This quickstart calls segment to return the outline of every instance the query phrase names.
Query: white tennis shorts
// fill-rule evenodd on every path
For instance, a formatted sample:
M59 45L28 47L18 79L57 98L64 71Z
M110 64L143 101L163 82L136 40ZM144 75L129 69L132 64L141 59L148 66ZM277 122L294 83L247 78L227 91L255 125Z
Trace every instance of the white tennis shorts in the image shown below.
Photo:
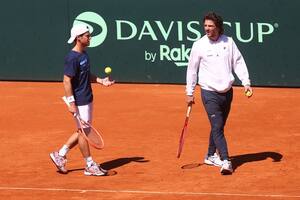
M80 117L80 118L89 123L92 124L92 119L93 107L93 103L92 103L85 105L81 106L77 106ZM78 129L79 127L80 129L80 125L77 119L75 118L74 118Z

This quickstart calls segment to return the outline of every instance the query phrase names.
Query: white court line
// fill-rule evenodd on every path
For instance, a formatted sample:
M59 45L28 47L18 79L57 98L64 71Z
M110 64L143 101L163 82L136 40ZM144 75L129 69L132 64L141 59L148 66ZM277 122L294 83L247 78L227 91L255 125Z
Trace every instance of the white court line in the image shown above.
M84 193L88 192L103 193L121 193L134 194L165 195L183 195L204 196L230 196L251 197L260 197L279 198L300 198L300 195L294 195L272 194L253 194L231 193L221 193L199 192L182 192L160 191L154 191L132 190L98 190L80 189L58 188L36 188L26 187L28 188L22 187L0 187L0 190L20 190L41 191L54 191L61 192L59 191L73 192Z

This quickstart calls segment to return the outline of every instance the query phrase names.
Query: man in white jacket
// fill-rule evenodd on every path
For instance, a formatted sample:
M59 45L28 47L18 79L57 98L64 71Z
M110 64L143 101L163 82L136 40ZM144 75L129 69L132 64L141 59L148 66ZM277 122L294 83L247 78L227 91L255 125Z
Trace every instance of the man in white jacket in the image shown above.
M201 98L210 122L211 128L208 151L206 158L204 160L204 164L213 165L221 167L220 173L224 174L230 174L233 172L232 165L229 159L227 144L224 134L224 127L230 110L233 94L232 85L234 81L233 70L242 82L245 91L250 97L252 93L247 67L241 54L232 38L224 35L223 22L222 18L215 13L211 12L206 15L203 20L206 35L194 43L190 55L186 79L187 82L186 87L187 103L190 104L194 103L194 92L197 81L201 87Z

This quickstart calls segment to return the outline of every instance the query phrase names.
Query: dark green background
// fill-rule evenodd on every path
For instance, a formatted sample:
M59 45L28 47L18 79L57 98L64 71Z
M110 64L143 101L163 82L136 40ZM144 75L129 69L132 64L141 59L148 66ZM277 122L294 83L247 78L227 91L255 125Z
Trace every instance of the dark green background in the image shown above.
M277 23L279 24L272 35L265 37L264 43L258 43L255 35L256 40L249 43L238 42L232 30L225 26L225 33L235 40L247 63L253 85L260 86L300 86L300 66L298 46L300 42L299 36L300 32L299 26L296 22L300 17L300 1L294 0L285 1L281 0L255 0L249 1L231 0L227 1L219 0L154 0L150 1L122 0L104 0L100 1L94 0L54 0L50 1L26 0L11 0L3 2L0 8L1 26L0 65L1 69L0 80L17 80L58 81L62 80L62 76L64 57L71 47L66 42L69 37L69 31L76 16L83 12L90 11L95 12L102 16L108 25L108 35L104 43L97 47L88 49L92 64L92 71L100 76L104 76L103 70L105 66L111 66L113 70L113 77L120 82L172 83L185 83L185 77L186 67L177 67L171 62L158 62L152 63L144 61L144 51L146 50L158 52L160 44L176 47L184 43L189 49L192 45L191 41L178 42L174 35L171 35L168 41L164 41L161 36L157 34L159 40L155 41L148 39L138 41L136 36L134 40L116 41L115 20L125 19L133 22L141 28L144 20L151 21L158 20L168 25L170 21L181 21L185 22L198 20L202 22L203 15L209 11L214 11L220 14L228 22L239 22L247 27L251 23L264 22L272 24Z

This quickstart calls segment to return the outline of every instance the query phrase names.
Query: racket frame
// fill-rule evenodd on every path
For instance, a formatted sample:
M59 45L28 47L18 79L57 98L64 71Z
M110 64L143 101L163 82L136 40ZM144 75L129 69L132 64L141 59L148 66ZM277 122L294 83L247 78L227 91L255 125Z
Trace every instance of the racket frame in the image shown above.
M189 104L187 108L186 116L183 128L181 134L180 133L179 144L177 154L177 158L180 158L183 148L185 138L186 132L187 134L187 129L189 118L192 108L192 104Z
M97 149L103 149L104 147L104 142L102 137L100 133L88 122L84 120L80 117L79 113L73 113L73 115L77 120L79 123L81 132L80 130L79 132L91 146ZM85 133L84 129L84 125L89 127L89 128L93 129L98 136L101 141L102 146L97 144L96 143L89 139ZM65 103L68 107L70 107L70 103L67 100L66 96L63 96L62 98Z

